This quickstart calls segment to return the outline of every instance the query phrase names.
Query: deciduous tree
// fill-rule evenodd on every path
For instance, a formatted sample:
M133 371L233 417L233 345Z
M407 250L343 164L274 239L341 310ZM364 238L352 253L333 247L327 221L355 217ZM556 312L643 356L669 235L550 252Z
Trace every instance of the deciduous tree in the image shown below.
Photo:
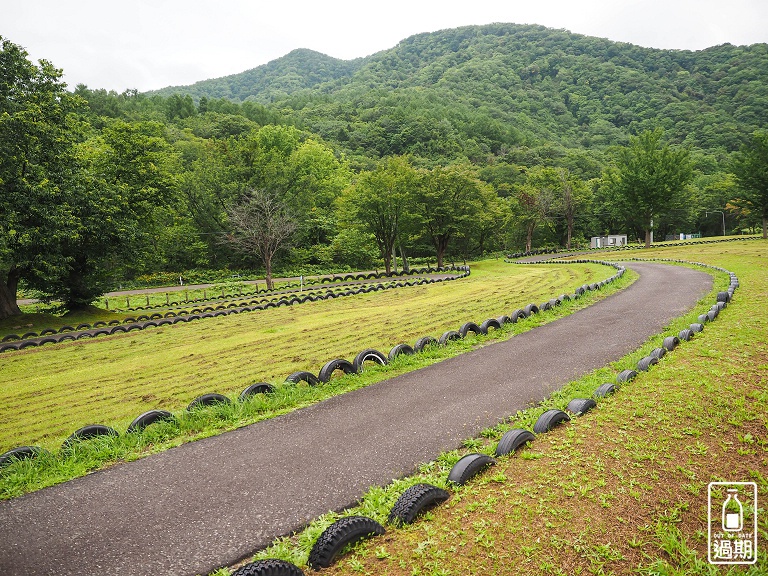
M762 226L763 238L768 238L768 132L755 132L749 143L743 146L733 161L732 168L741 192L740 198L732 202L742 208L747 208L762 220Z
M654 219L684 205L686 199L685 192L686 185L691 181L693 173L688 150L678 149L662 142L663 132L660 128L653 131L646 131L635 137L631 137L629 145L621 148L617 151L613 166L606 171L603 177L616 201L617 206L630 218L635 216L641 220L645 234L645 246L650 247Z

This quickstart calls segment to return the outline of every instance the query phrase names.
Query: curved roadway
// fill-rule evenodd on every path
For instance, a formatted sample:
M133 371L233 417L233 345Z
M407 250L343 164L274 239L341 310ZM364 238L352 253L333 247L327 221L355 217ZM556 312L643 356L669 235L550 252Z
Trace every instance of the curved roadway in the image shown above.
M203 574L247 557L272 542L275 537L292 532L323 513L353 504L371 485L381 485L412 472L419 465L546 396L564 384L629 353L689 309L712 288L711 275L687 268L647 263L629 263L629 267L640 273L640 279L628 288L570 316L420 370L338 396L308 408L83 477L11 500L0 502L0 575L97 575Z

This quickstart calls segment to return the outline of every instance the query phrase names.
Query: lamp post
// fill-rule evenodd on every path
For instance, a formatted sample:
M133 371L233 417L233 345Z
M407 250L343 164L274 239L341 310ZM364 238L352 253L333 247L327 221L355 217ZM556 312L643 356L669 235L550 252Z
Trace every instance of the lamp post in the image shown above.
M708 216L709 213L720 213L722 216L723 232L723 236L727 235L726 234L725 220L725 216L723 211L708 211L704 214Z

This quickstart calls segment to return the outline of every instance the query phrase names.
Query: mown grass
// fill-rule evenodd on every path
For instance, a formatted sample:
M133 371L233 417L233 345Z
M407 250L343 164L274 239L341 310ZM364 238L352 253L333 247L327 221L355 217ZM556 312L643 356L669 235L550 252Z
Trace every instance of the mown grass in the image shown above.
M768 512L764 504L768 493L768 319L763 308L768 292L768 242L758 241L747 244L700 246L649 251L631 256L690 259L721 266L737 273L742 283L734 302L690 342L684 343L649 371L622 387L616 395L600 400L597 409L543 436L515 455L500 458L497 465L464 487L453 488L450 501L407 528L389 528L386 535L359 545L323 574L428 575L491 574L655 574L663 575L768 574ZM714 290L690 313L672 322L665 333L651 338L641 349L564 387L540 406L512 416L509 421L465 442L465 449L443 454L437 461L424 464L419 474L370 491L358 507L343 514L364 514L384 523L390 507L407 486L424 481L444 487L449 469L465 451L492 453L503 431L515 427L531 428L539 414L549 407L563 408L572 397L588 397L600 383L613 381L620 369L631 368L668 334L676 334L709 308L717 291L727 287L726 275L716 274ZM707 484L712 481L755 481L758 485L759 558L756 566L721 568L707 564ZM283 538L256 557L281 557L302 565L315 539L339 514L327 514L294 538Z
M287 374L302 368L316 373L325 361L335 357L351 358L363 348L374 347L387 352L392 345L428 334L436 336L471 319L478 322L574 289L583 284L613 275L614 269L592 264L573 266L514 266L496 261L478 263L467 280L364 295L187 324L72 345L61 345L1 356L0 392L7 399L0 409L0 446L37 444L55 451L71 432L87 423L104 423L123 431L135 415L158 407L179 413L176 424L153 425L146 432L109 440L83 443L75 452L18 463L0 474L0 497L8 498L80 475L114 461L135 459L145 454L280 414L465 351L487 340L503 338L564 315L632 281L631 275L599 295L592 294L547 313L507 327L486 337L471 337L444 348L436 348L360 375L333 379L329 385L310 387L281 384ZM276 393L187 415L182 409L196 396L213 390L233 396L253 381L270 381L276 384Z

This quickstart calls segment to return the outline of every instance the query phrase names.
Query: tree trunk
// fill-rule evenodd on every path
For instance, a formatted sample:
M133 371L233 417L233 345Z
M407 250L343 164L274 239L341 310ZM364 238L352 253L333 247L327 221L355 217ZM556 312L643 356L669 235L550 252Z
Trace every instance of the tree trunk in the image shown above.
M435 239L435 244L437 260L437 268L443 268L444 256L451 236L442 235Z
M8 273L5 279L0 279L0 320L8 317L22 314L17 303L17 294L19 275L18 270L12 269Z
M763 239L768 239L768 217L764 216L762 219L763 237Z
M573 218L568 218L567 223L567 234L566 249L570 251L571 247L572 236L574 225Z
M650 248L651 244L651 234L652 232L650 228L645 229L645 248Z
M400 245L399 243L399 248L402 264L402 270L406 275L409 271L409 266L405 251L404 250L401 243Z
M385 251L383 255L384 264L385 266L385 270L387 274L391 273L391 269L392 253L391 251Z
M526 248L525 252L530 252L532 248L532 237L535 230L536 223L532 222L527 225Z
M267 290L272 290L274 287L272 277L272 271L271 256L264 258L265 268L266 269L265 276L266 286Z

